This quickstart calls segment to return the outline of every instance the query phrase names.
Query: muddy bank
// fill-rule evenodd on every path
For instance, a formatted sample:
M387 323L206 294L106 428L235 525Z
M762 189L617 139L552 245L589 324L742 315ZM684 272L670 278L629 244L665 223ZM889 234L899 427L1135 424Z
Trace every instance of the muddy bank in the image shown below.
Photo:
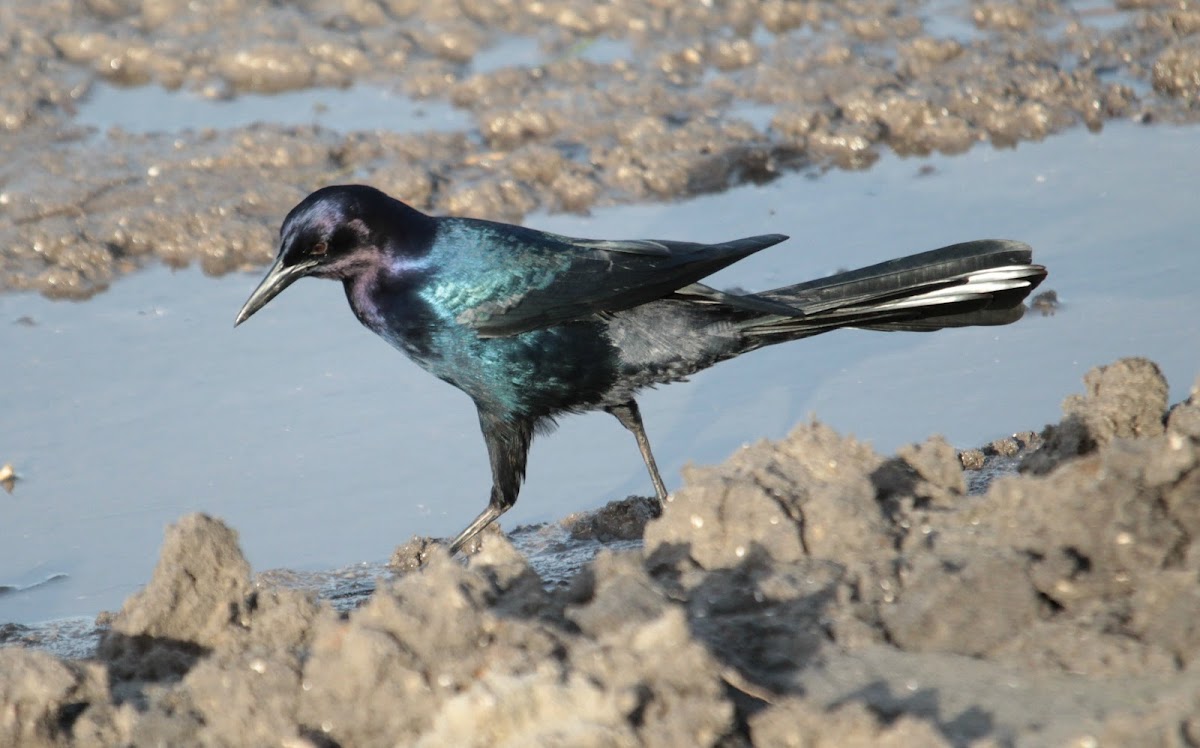
M197 263L214 274L267 262L280 219L299 198L321 184L366 181L430 211L515 220L534 210L585 211L596 205L693 195L748 181L766 181L791 168L869 165L885 147L904 154L957 153L981 142L1007 146L1079 125L1098 128L1108 119L1195 122L1200 88L1199 13L1188 4L1147 2L1095 3L1082 12L1067 4L993 2L955 5L877 0L836 4L787 0L721 3L419 3L402 0L272 4L228 0L215 5L159 0L17 0L0 6L0 72L9 83L0 93L0 289L34 289L56 297L82 298L106 287L114 278L155 259L174 265ZM450 104L469 114L470 127L399 135L396 127L354 127L347 131L272 123L229 128L215 111L211 121L183 121L174 131L140 134L79 124L98 86L149 86L214 99L351 85L381 88L421 100Z
M786 439L749 446L720 466L692 469L663 516L646 523L644 548L603 553L571 578L549 588L504 536L490 533L466 565L446 557L441 548L418 540L397 550L396 577L348 613L252 575L233 530L213 518L192 514L170 528L153 580L110 619L95 658L71 661L16 647L0 648L0 744L84 744L487 745L1200 745L1200 381L1188 401L1168 410L1165 383L1153 362L1126 358L1088 374L1085 393L1066 399L1063 422L1047 428L1017 475L996 479L983 495L969 494L960 454L937 437L886 458L816 422L800 425ZM646 515L638 502L575 525L577 532L625 537ZM1003 445L983 460L1005 457Z

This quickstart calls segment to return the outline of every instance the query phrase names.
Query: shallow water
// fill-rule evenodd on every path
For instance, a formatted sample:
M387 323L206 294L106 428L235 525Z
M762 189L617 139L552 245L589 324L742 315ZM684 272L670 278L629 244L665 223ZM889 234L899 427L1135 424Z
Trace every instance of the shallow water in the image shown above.
M207 129L230 129L262 122L286 125L316 125L338 131L384 130L401 133L464 130L473 126L470 114L443 101L419 100L378 87L362 85L345 88L313 88L274 94L245 94L229 99L213 99L189 90L168 91L156 86L124 87L99 81L80 104L76 118L78 124L102 129L117 128L132 133L169 132Z
M22 478L11 496L2 494L5 543L0 544L0 585L19 589L0 595L0 621L30 622L113 609L150 576L165 525L191 510L219 514L237 528L253 567L321 570L386 559L392 548L414 534L451 535L483 507L490 482L473 408L464 396L418 369L356 324L337 285L312 280L297 284L235 333L231 320L258 278L239 274L217 279L160 268L132 276L87 303L53 302L32 294L0 295L0 348L7 359L0 464L11 461ZM665 478L675 488L684 464L718 462L748 440L779 436L810 413L885 450L939 431L963 448L1058 419L1058 405L1089 367L1126 355L1146 355L1162 365L1178 401L1200 369L1200 297L1193 291L1200 264L1194 241L1196 174L1200 173L1200 130L1119 124L1095 135L1079 130L1009 151L979 147L962 156L913 159L886 156L869 171L798 174L686 202L596 210L592 216L535 215L528 225L574 235L717 240L766 231L789 233L792 239L714 277L715 285L762 289L976 237L1020 238L1032 244L1064 306L1053 316L1030 315L1008 328L946 330L930 335L844 331L742 357L680 384L644 394L641 407ZM612 417L590 415L565 419L556 435L535 442L525 491L504 526L546 521L650 488L633 441Z

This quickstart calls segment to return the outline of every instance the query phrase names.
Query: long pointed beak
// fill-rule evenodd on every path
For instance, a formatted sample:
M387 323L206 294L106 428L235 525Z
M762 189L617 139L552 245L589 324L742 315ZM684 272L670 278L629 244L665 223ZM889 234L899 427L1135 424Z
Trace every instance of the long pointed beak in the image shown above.
M308 262L303 262L290 266L284 266L280 257L271 267L264 278L254 290L239 312L235 320L235 328L264 306L276 296L314 267L316 263Z

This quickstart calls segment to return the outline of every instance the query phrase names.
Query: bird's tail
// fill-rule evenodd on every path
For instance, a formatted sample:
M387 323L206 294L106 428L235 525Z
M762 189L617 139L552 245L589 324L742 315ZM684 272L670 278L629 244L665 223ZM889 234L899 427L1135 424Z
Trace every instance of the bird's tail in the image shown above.
M799 284L756 294L758 298L797 309L798 316L765 315L741 321L742 333L765 344L814 335L837 328L850 327L879 330L929 331L947 327L1008 324L1020 318L1024 311L1023 300L1047 275L1044 267L1032 263L1031 247L1018 241L981 240L962 243Z

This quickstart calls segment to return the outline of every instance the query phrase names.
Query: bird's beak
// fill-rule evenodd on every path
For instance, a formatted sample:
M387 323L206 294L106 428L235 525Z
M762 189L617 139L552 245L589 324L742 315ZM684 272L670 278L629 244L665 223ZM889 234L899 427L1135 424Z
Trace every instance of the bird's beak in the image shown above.
M235 328L264 306L271 300L299 278L307 274L317 264L313 262L302 262L289 266L284 266L280 256L268 271L266 275L249 297L239 312L235 320Z

